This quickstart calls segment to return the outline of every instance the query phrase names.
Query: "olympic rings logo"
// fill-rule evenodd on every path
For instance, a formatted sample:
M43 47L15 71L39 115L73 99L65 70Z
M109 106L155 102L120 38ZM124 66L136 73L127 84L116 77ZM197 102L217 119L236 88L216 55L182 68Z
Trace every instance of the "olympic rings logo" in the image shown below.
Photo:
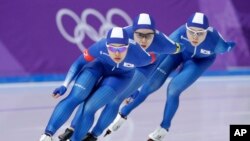
M77 46L81 51L85 48L87 48L83 45L83 41L87 35L91 40L95 42L99 40L106 35L106 32L111 28L118 25L114 24L112 20L114 15L117 15L124 19L127 24L131 26L132 21L128 14L120 9L116 8L111 8L107 13L105 18L99 11L91 8L86 9L81 13L81 17L78 17L77 14L70 10L65 8L59 10L56 16L56 23L59 30L63 37L68 41L72 43L77 45ZM71 35L66 31L62 20L63 16L68 16L73 19L76 23L76 27L74 28L73 35ZM98 30L97 30L90 24L88 24L87 19L89 15L92 15L96 17L101 23L102 24Z

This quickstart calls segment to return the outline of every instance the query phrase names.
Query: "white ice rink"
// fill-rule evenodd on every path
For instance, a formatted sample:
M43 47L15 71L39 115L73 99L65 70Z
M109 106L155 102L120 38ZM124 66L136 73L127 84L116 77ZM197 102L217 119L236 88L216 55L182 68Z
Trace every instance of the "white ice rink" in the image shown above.
M222 76L220 77L202 77L183 93L180 100L180 106L174 119L170 131L166 136L165 141L229 141L229 124L250 124L250 76ZM53 109L60 99L53 99L50 95L54 88L60 85L61 82L44 82L40 83L24 83L0 84L0 133L2 141L38 141L45 127ZM106 138L100 137L98 141L146 141L148 134L154 130L160 123L162 118L165 99L165 91L168 82L166 82L162 88L152 95L138 108L130 115L127 122L121 129L107 137ZM69 123L68 121L57 133L54 138L57 141L57 135L63 132L65 128Z

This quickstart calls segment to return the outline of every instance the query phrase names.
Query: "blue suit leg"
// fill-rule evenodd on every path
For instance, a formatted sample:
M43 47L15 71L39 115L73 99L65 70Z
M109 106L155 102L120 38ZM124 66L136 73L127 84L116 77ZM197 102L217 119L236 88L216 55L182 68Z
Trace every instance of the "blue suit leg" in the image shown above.
M70 127L72 127L72 128L77 130L77 129L80 124L80 123L77 122L81 122L77 119L83 119L83 112L85 104L85 100L86 102L91 96L96 89L97 87L98 89L98 81L97 83L92 89L90 93L87 98L85 98L84 102L81 103L77 109L76 113L75 114L73 119L72 119Z
M212 65L216 57L217 56L212 56L212 57L200 59L194 59L186 61L183 65L183 67L179 73L171 80L167 90L167 101L165 105L163 120L160 126L166 129L169 129L171 125L171 121L175 114L178 108L179 104L179 98L180 94L197 80L208 67Z
M79 124L77 119L79 119L83 118L83 110L85 105L84 101L83 103L81 103L77 109L77 110L74 117L71 122L71 127L74 129L78 128L76 127L79 126L80 122Z
M141 90L134 100L130 103L124 106L121 110L121 115L125 117L129 115L131 111L141 104L149 95L160 88L164 83L171 72L179 65L182 58L181 55L177 54L179 55L170 55L165 58L159 66L153 73L143 86Z
M68 96L58 103L55 108L46 127L45 132L46 133L53 135L54 135L57 130L63 125L70 116L77 105L81 103L89 94L94 85L98 79L97 75L93 75L90 71L86 70L84 70L81 75L78 76L74 85L71 91Z
M78 119L81 120L80 128L76 130L72 138L73 141L77 141L79 140L87 134L92 125L94 120L94 116L97 111L98 110L105 105L111 102L117 95L121 94L131 81L131 77L133 77L134 73L134 71L129 71L129 72L118 74L107 76L105 76L105 77L99 86L100 86L87 100L85 104L83 115L83 119Z
M119 105L121 105L122 101L112 101L112 102L106 105L101 114L96 124L91 132L91 134L95 136L96 137L100 136L107 127L112 123L119 111Z
M119 108L121 104L125 99L131 95L131 93L136 92L137 90L143 83L146 79L146 78L143 73L142 73L139 71L135 71L135 73L131 81L127 87L121 94L117 95L115 99L110 102L110 103L106 105L99 118L91 133L95 136L97 137L101 135L104 130L110 125L115 118L119 111Z
M113 99L116 95L116 93L113 88L112 88L108 86L101 86L87 101L84 106L82 119L78 119L77 123L79 123L79 124L75 130L75 131L71 139L73 141L79 141L86 135L88 131L91 127L94 121L94 117L96 112L103 106Z

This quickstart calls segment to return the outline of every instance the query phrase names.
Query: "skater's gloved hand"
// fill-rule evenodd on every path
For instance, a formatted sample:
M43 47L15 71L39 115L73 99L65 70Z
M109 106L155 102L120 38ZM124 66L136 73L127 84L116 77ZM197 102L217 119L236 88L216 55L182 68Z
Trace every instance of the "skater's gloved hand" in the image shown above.
M231 51L236 45L236 43L232 41L228 41L227 43L228 47L228 50L226 51Z
M237 43L230 41L226 42L222 42L224 43L219 42L222 44L219 44L215 47L214 52L217 53L223 53L231 51L235 46L236 44Z
M57 88L53 91L53 97L56 98L57 98L63 95L67 90L67 88L66 87L62 85L63 86L61 86Z
M178 43L180 47L180 51L178 52L183 52L185 49L187 44L188 46L190 43L190 41L186 38L182 36L181 35L181 39L179 43Z
M184 52L185 47L183 43L177 43L176 41L175 46L176 44L176 50L175 54L178 53L182 52L183 50Z

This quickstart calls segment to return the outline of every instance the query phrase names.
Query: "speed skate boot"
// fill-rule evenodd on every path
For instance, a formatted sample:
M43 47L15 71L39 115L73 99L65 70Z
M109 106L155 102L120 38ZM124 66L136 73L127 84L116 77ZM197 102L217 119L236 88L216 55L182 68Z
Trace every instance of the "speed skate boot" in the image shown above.
M61 141L66 141L71 138L72 134L73 136L74 130L73 129L67 128L64 133L58 136L58 137L60 140Z
M115 119L114 122L112 122L108 128L108 129L105 134L104 137L110 134L114 131L117 131L121 126L127 119L127 118L123 116L119 113Z
M52 137L51 136L47 134L43 134L39 140L40 141L53 141Z
M94 135L90 133L86 133L88 134L81 140L84 141L97 141L97 137L94 137Z
M163 141L163 139L167 133L167 130L161 127L158 127L155 131L149 134L149 139L146 141Z

